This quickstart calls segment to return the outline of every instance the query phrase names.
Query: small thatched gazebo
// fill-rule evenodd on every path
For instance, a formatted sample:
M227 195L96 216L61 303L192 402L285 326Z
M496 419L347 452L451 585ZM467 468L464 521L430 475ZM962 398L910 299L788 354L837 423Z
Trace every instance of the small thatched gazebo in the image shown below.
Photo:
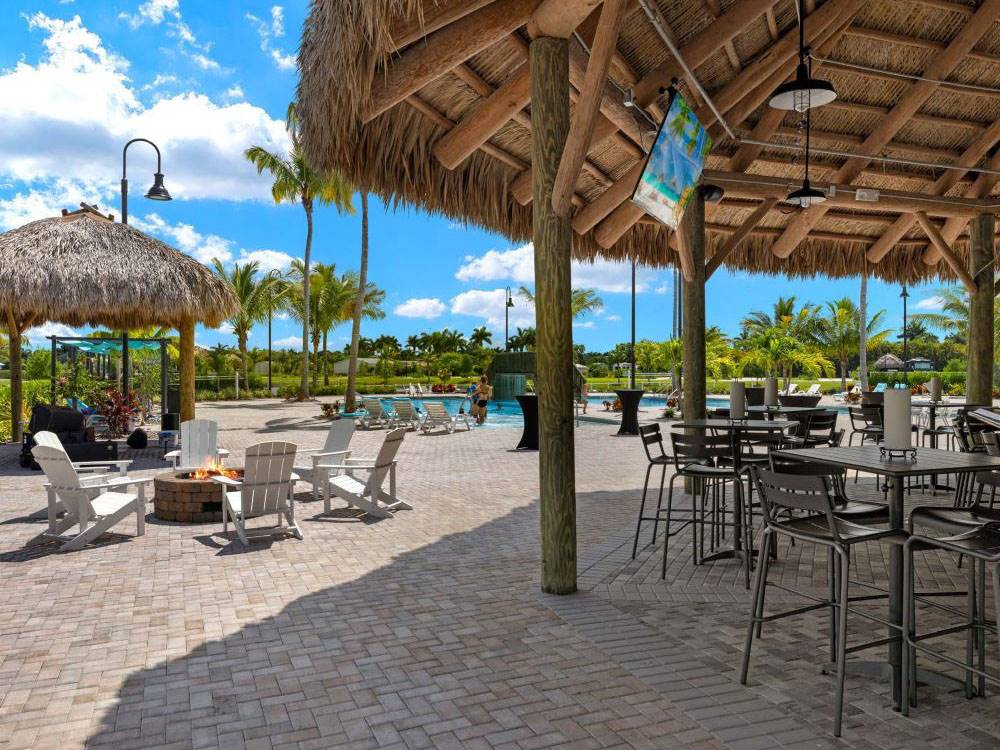
M889 353L878 358L874 364L875 371L900 371L905 369L905 364L902 359L893 354Z
M203 264L140 231L86 206L62 216L35 221L0 235L0 306L10 338L12 434L18 441L21 429L21 336L28 327L47 321L125 329L159 325L173 326L180 332L180 366L181 420L194 417L194 331L197 321L215 327L234 312L238 302L229 287Z

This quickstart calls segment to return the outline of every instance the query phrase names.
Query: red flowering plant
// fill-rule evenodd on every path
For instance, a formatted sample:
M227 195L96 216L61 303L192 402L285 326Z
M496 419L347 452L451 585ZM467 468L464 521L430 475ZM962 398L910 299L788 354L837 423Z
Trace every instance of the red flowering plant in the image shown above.
M139 402L134 391L125 393L111 388L105 393L103 401L97 412L105 419L106 429L106 436L110 438L117 438L127 434L130 426L130 419L132 415L139 407Z

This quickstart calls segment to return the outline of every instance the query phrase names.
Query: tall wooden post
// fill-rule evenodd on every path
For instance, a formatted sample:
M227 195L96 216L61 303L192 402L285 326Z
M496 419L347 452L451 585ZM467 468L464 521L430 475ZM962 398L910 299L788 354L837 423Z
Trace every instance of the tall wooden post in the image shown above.
M195 415L195 322L189 319L182 322L178 329L180 334L179 347L179 362L180 418L181 422L194 419Z
M539 471L542 568L541 587L546 593L567 594L576 592L576 526L573 412L573 373L570 263L572 234L570 220L555 214L552 207L553 184L570 125L569 110L568 43L565 38L539 37L530 42L533 226L536 294L535 298L537 342L536 369L539 406Z
M994 251L993 242L995 219L994 214L980 214L970 222L970 254L969 271L975 283L976 291L970 294L969 305L969 324L967 350L968 363L966 401L970 404L988 405L992 403L992 392L994 357Z
M706 396L705 295L705 214L704 199L699 189L695 191L688 204L681 224L679 241L690 248L694 269L694 278L690 280L684 279L682 324L683 346L683 415L685 419L699 419L705 417Z
M21 443L23 429L23 376L21 340L23 329L18 318L8 309L5 314L8 336L10 379L11 440L15 443Z

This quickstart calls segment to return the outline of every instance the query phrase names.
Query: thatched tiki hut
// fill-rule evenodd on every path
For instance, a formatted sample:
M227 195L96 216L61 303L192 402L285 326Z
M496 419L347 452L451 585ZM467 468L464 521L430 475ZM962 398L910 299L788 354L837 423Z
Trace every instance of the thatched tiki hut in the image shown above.
M134 228L117 222L86 206L80 210L57 217L35 221L0 235L0 306L10 338L12 437L20 440L22 403L21 338L26 329L45 321L125 329L164 325L176 328L180 335L181 420L194 417L194 331L197 321L215 327L234 312L237 302L230 288L203 264Z
M404 201L503 233L515 240L534 239L537 293L543 589L570 592L575 586L569 296L569 256L631 259L648 266L678 265L685 278L685 405L693 417L704 407L704 282L718 267L788 276L873 276L891 281L958 280L972 293L969 399L989 398L992 333L995 189L1000 173L1000 0L971 3L924 0L444 0L313 0L301 43L299 100L305 149L318 168L335 168L389 201ZM668 100L663 91L674 81L714 140L702 180L725 188L723 200L708 205L696 194L674 234L629 200ZM770 106L775 89L793 77L807 53L813 74L832 82L837 99L810 110L811 180L824 202L791 204L788 193L802 186L805 119L798 111ZM809 52L800 53L798 19L802 15Z

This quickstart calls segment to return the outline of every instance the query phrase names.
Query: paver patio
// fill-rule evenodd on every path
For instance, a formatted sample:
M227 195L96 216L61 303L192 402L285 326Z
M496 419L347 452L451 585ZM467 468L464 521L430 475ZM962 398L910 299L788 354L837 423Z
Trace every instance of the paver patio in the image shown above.
M1000 742L1000 698L971 701L935 688L921 691L919 707L906 720L890 709L886 686L871 678L848 677L843 740L830 735L833 679L819 674L826 634L826 617L813 615L775 625L755 647L749 688L736 680L749 599L732 561L693 567L685 534L671 550L667 582L659 581L660 544L629 558L645 460L638 440L614 437L608 425L584 423L576 430L580 595L557 598L538 593L537 455L510 451L518 436L512 429L481 429L449 436L408 434L400 453L399 493L416 507L389 520L366 523L347 511L317 519L321 506L302 485L296 508L306 538L257 543L247 551L221 536L221 524L186 526L149 520L145 537L104 537L100 545L78 553L57 554L51 545L24 546L45 524L41 475L19 469L9 447L0 465L0 746L11 748L101 746L150 747L647 748L996 748ZM324 427L315 404L202 404L198 415L216 419L236 465L247 445L285 438L305 448L321 445ZM825 567L809 548L783 549L773 571L785 581L823 588ZM961 587L953 560L933 557L920 570L921 589ZM858 554L856 577L876 580L883 561L876 547ZM354 437L356 454L371 454L381 434L360 432ZM875 634L874 626L852 619L851 638ZM874 492L874 481L864 478L851 491ZM913 502L950 500L914 495Z

